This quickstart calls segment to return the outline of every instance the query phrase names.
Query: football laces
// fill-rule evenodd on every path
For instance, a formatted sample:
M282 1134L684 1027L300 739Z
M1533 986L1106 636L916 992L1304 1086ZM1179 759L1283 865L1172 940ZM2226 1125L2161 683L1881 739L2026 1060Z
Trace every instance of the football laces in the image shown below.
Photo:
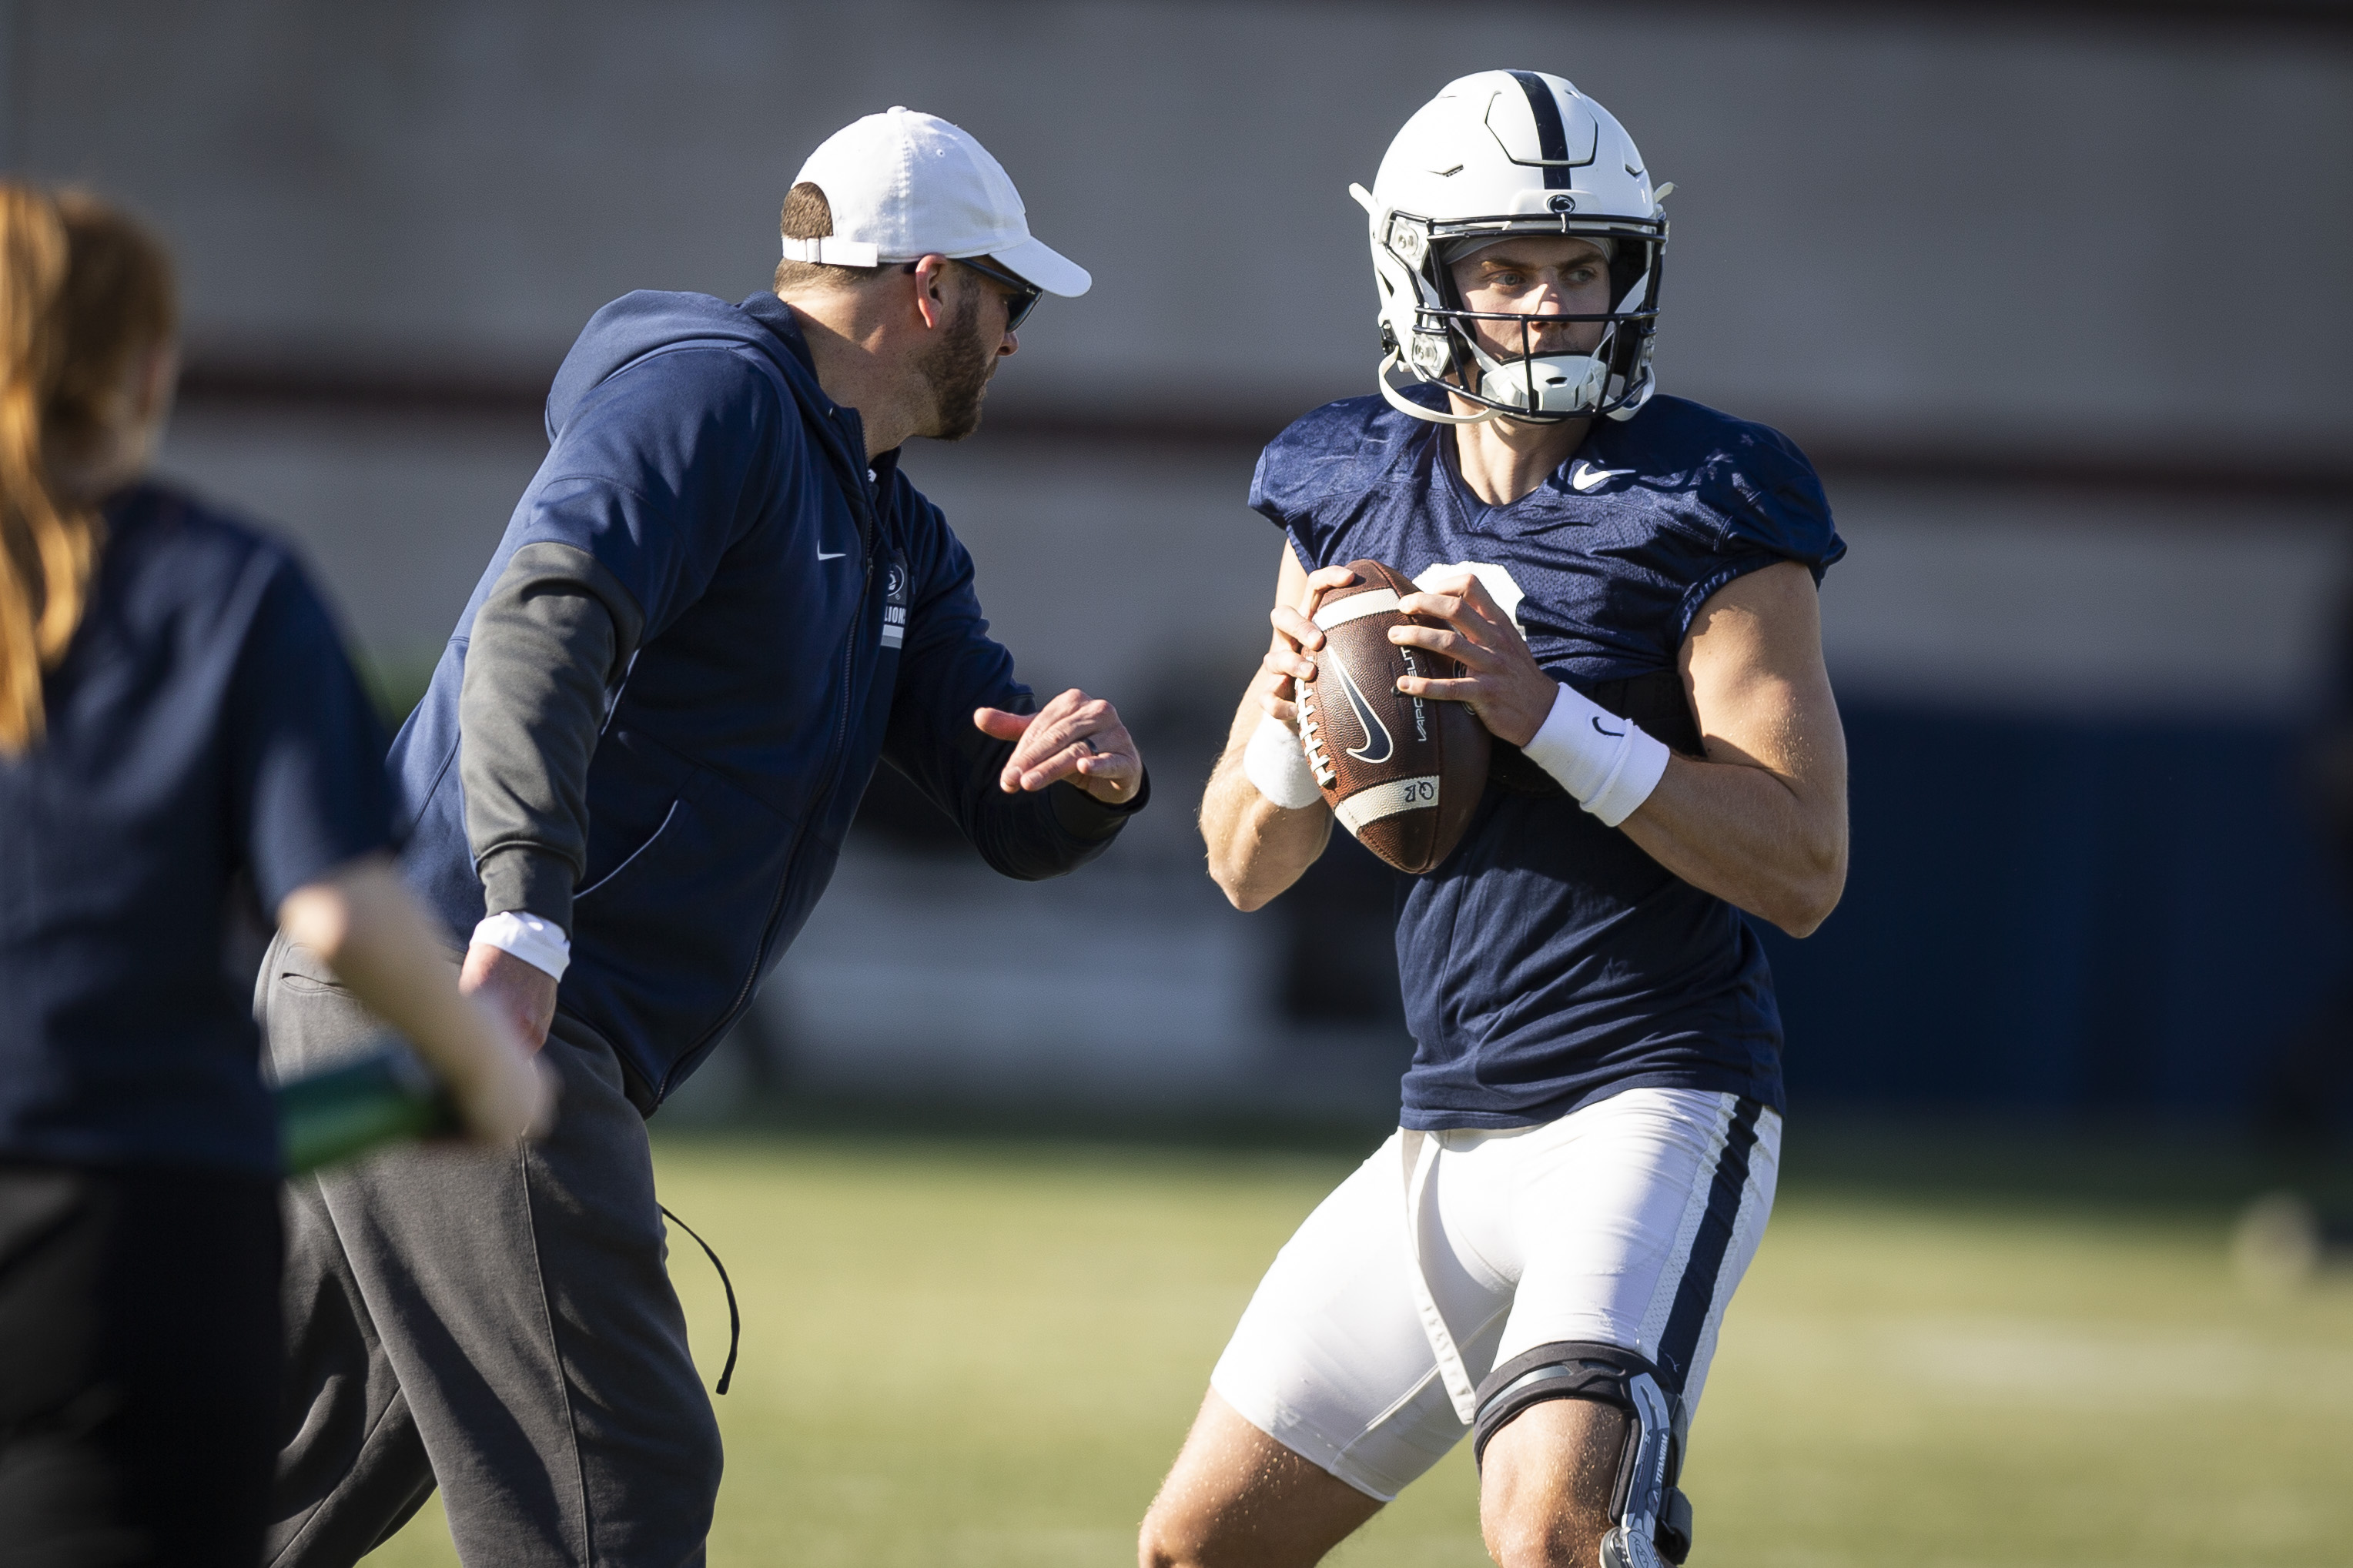
M1330 788L1338 783L1338 775L1328 757L1319 722L1314 719L1315 710L1312 697L1303 688L1299 696L1300 729L1303 746L1312 769L1320 787Z

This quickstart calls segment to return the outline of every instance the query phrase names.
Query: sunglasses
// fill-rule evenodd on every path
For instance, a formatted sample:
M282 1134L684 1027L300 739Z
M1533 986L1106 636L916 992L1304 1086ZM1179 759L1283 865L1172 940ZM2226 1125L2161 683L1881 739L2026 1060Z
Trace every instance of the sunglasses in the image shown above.
M1042 298L1042 290L1020 277L984 258L956 258L960 263L1008 289L1007 331L1016 331Z

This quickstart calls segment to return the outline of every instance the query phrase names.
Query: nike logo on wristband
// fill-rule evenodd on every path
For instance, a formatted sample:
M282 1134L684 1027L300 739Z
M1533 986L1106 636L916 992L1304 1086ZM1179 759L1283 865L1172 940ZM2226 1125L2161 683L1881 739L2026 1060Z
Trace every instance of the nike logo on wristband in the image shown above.
M1600 724L1599 716L1594 716L1590 721L1596 732L1607 737L1615 738L1622 738L1626 731L1622 730L1619 731L1611 731L1605 728Z

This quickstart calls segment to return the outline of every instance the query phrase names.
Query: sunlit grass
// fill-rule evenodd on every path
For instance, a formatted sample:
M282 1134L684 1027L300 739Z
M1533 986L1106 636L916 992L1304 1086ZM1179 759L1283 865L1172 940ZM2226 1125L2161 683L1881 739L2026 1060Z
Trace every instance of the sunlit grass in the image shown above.
M1901 1202L1799 1184L1785 1198L1725 1329L1685 1479L1697 1505L1697 1564L2323 1564L2353 1560L2353 1286L2334 1279L2277 1300L2248 1296L2227 1272L2222 1223L2210 1213L1972 1206L1945 1198ZM1350 1163L1343 1158L919 1142L695 1137L658 1145L663 1198L722 1249L745 1311L744 1353L733 1392L716 1402L729 1452L711 1560L717 1565L1128 1564L1134 1526L1197 1405L1211 1363L1272 1250ZM1351 1568L1482 1563L1469 1456L1460 1450L1333 1559ZM708 1263L681 1237L671 1259L702 1363L713 1373L725 1352L725 1309ZM455 1561L436 1506L370 1561L385 1566Z

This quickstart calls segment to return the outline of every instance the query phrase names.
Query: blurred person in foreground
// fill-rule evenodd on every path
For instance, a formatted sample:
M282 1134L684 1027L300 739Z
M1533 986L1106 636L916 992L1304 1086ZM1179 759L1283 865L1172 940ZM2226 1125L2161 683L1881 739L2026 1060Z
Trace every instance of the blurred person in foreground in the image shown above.
M174 379L174 300L168 258L152 237L96 200L0 183L0 1563L250 1566L260 1552L280 1404L279 1139L244 984L224 963L235 900L257 902L367 1005L406 1032L451 1086L471 1134L509 1145L544 1113L546 1090L505 1019L459 996L454 961L392 868L391 801L377 723L325 608L291 557L267 538L142 477L164 422Z
M1654 395L1649 352L1666 223L1638 151L1609 112L1554 75L1493 70L1456 80L1406 124L1365 193L1388 347L1379 391L1308 414L1267 448L1251 503L1284 531L1269 651L1243 699L1200 813L1212 873L1236 905L1253 910L1287 889L1324 850L1333 825L1301 741L1295 683L1315 676L1318 598L1363 557L1418 576L1397 607L1446 626L1393 627L1390 640L1461 660L1461 678L1399 677L1406 695L1468 703L1495 739L1489 783L1463 841L1434 872L1397 881L1397 954L1417 1054L1404 1079L1400 1131L1310 1216L1272 1264L1215 1369L1203 1409L1142 1530L1146 1565L1314 1563L1467 1435L1480 1460L1482 1529L1498 1563L1647 1568L1686 1553L1693 1525L1677 1471L1723 1313L1760 1239L1774 1192L1781 1122L1780 1028L1768 967L1743 910L1802 937L1827 917L1842 891L1847 853L1843 738L1819 647L1817 578L1844 552L1813 470L1783 437L1686 401Z
M987 383L1039 292L1082 293L1088 275L1033 238L1007 174L971 136L934 117L898 109L858 121L817 149L787 195L775 288L733 305L702 294L632 292L594 316L557 374L546 409L552 450L522 498L393 758L410 835L405 870L453 932L470 935L465 983L539 1039L562 1077L565 1113L554 1136L503 1169L434 1167L396 1154L299 1188L290 1268L293 1396L271 1560L348 1565L394 1531L439 1484L460 1557L480 1564L700 1563L721 1473L720 1440L668 1274L645 1121L727 1033L816 905L878 760L907 774L1002 874L1032 879L1067 872L1103 851L1145 798L1143 763L1112 705L1071 689L1038 709L980 615L970 556L898 467L909 437L961 438L976 428ZM264 1026L281 1067L333 1046L350 1026L322 975L283 948L269 958Z

